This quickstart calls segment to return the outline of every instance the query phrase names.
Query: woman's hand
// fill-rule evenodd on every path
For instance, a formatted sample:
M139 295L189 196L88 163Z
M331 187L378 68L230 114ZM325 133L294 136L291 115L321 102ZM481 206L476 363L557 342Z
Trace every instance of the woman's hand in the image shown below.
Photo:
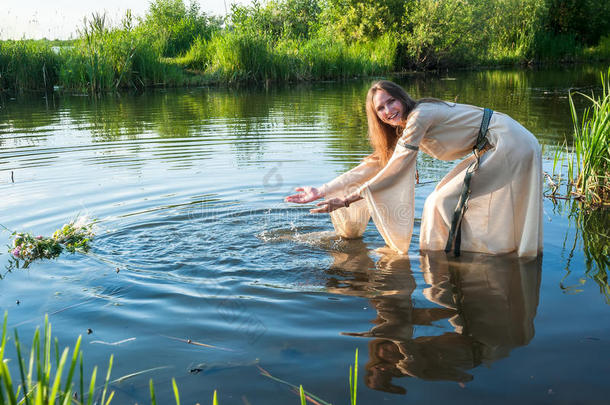
M294 190L300 192L286 197L284 201L287 202L302 204L311 202L323 197L323 193L318 188L306 186L307 187L298 187Z
M346 199L340 198L334 198L323 201L316 204L320 208L311 209L309 213L329 213L337 209L341 208L346 207Z

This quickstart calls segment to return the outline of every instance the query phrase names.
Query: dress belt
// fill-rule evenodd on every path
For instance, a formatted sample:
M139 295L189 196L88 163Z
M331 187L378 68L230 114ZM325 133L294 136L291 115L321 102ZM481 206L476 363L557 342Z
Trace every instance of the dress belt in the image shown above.
M445 250L446 253L450 252L453 246L455 257L460 256L461 232L461 226L464 215L467 209L467 205L471 192L470 185L472 176L479 167L481 152L484 149L488 142L486 135L488 131L488 128L493 111L488 108L484 108L484 112L483 117L476 142L473 148L473 154L477 159L470 164L466 170L461 195L453 215Z

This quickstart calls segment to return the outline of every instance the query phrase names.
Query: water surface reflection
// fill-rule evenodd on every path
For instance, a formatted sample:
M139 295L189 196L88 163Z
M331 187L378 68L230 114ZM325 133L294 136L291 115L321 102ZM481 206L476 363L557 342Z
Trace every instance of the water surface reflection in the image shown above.
M509 356L512 349L529 344L534 336L534 320L538 306L542 263L542 258L521 258L510 255L497 257L479 254L467 253L458 258L450 257L441 252L427 252L420 255L421 277L428 286L421 287L424 300L413 298L417 285L409 257L387 254L374 263L364 245L352 244L353 251L332 253L334 262L329 271L337 275L353 274L352 278L341 283L335 278L331 278L327 287L332 292L369 298L371 306L378 314L372 322L374 326L367 332L345 332L346 335L372 338L368 344L369 360L366 365L365 383L369 388L392 393L405 394L407 389L392 382L394 378L413 377L429 380L444 380L464 383L472 380L473 376L468 371L482 364L489 366L497 360Z
M9 311L9 330L15 325L26 342L47 313L62 347L82 334L87 367L105 364L114 353L113 378L152 368L153 372L136 376L116 385L117 403L147 403L149 378L155 381L160 404L173 402L171 379L175 378L186 403L207 403L216 389L223 404L261 403L282 405L299 402L292 392L259 374L255 364L336 404L347 402L347 369L356 348L360 348L359 403L404 403L405 397L388 392L407 392L414 403L550 402L550 388L567 403L607 400L610 310L607 277L608 216L585 215L577 219L545 202L544 274L539 299L540 263L470 255L448 263L443 256L419 256L416 226L409 259L375 253L385 242L371 224L361 241L336 240L327 216L308 215L308 207L294 207L281 202L297 185L322 183L356 165L369 152L364 101L370 80L255 89L197 88L93 99L68 94L0 101L0 222L9 228L48 235L79 212L99 219L99 231L89 255L66 255L16 270L0 281L0 309ZM395 79L415 97L429 96L489 107L508 114L526 125L543 144L559 144L573 130L566 97L568 86L586 87L598 82L598 69L575 67L571 70L460 72L404 75ZM418 164L421 181L414 198L417 217L426 197L454 163L433 160L421 154ZM179 337L235 350L231 352L195 346L165 336ZM545 170L551 171L553 151L546 150ZM114 347L93 342L132 339ZM0 251L0 268L6 267L7 247ZM8 232L0 233L0 247L9 243Z

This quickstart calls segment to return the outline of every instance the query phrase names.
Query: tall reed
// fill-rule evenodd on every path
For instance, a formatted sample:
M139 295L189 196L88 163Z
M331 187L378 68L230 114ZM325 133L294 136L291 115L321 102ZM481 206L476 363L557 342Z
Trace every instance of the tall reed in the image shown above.
M396 57L397 41L387 34L373 41L348 43L327 38L295 39L285 39L274 41L263 36L257 37L246 33L232 32L218 32L208 40L201 38L197 39L187 54L178 60L181 65L198 70L212 81L231 82L305 81L311 80L345 79L355 77L385 74L393 70Z
M61 63L61 56L53 49L49 43L43 41L25 40L18 41L0 41L0 91L5 90L16 92L27 90L52 89L57 81L57 73L58 67Z
M158 52L155 48L154 39L146 30L134 26L130 12L125 15L120 27L108 27L106 22L105 15L93 14L89 20L85 20L79 32L80 38L76 46L67 48L62 50L65 62L61 67L59 75L61 84L68 88L78 88L93 93L112 91L120 89L141 89L159 84L180 85L185 84L185 75L179 67L162 61Z
M610 206L610 71L610 67L606 74L601 74L602 93L600 97L591 96L578 92L569 94L569 101L574 127L574 133L572 153L568 149L568 187L574 187L577 196L590 206ZM580 120L574 103L573 94L581 96L590 102L591 106L585 109Z

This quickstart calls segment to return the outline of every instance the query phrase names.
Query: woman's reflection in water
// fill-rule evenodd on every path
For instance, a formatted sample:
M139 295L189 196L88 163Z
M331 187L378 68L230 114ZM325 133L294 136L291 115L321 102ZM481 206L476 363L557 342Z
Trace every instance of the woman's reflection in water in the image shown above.
M335 261L329 270L331 277L327 286L329 291L343 294L367 297L377 312L377 318L372 321L374 325L369 332L345 334L374 338L369 343L369 361L366 365L366 383L368 387L386 392L404 394L405 388L392 384L393 378L407 376L429 380L470 381L474 377L466 371L482 364L488 364L508 356L513 348L528 344L534 335L534 319L538 305L541 269L541 258L524 259L513 256L494 256L464 253L459 258L449 257L442 252L426 252L420 257L422 274L427 287L423 288L423 295L428 301L421 302L412 297L416 284L408 257L396 255L385 255L376 263L369 257L366 245L360 241L350 241L348 251L332 253ZM415 326L427 326L426 333L438 327L438 332L430 336L415 336Z

